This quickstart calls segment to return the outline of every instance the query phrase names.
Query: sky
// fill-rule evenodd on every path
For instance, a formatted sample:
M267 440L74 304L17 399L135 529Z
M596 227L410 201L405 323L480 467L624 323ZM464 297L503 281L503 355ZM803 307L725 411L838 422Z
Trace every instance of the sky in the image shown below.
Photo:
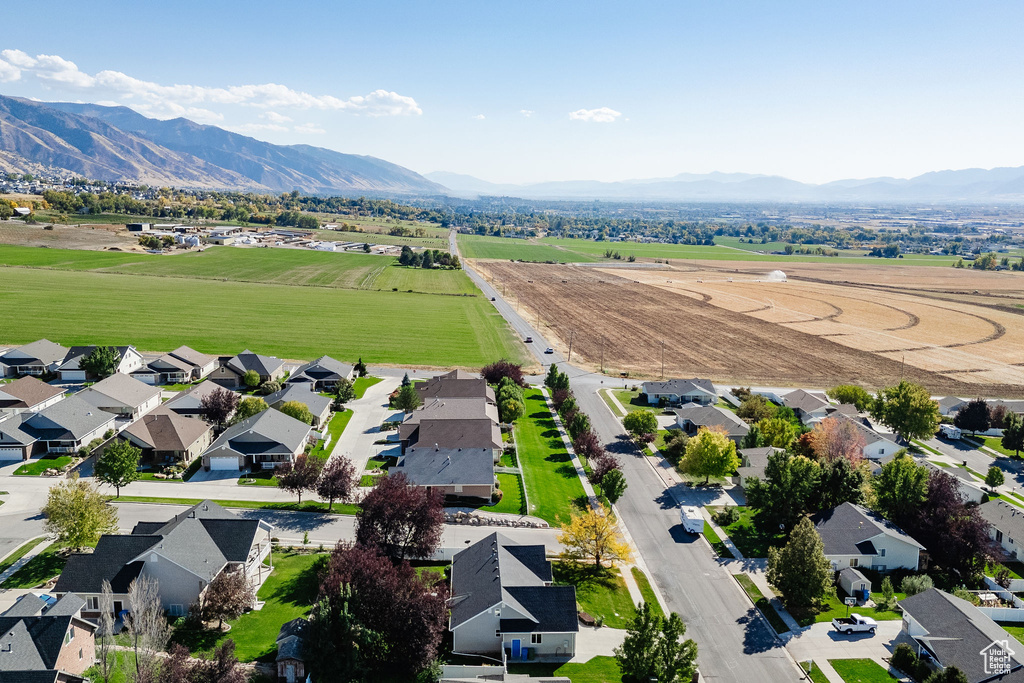
M1021 47L1024 2L730 1L604 2L600 0L421 2L182 2L171 3L47 2L45 30L8 29L0 40L0 94L45 100L122 104L159 119L182 116L281 144L308 144L383 158L420 172L449 171L504 184L585 179L608 181L722 171L780 175L806 182L882 176L908 177L935 170L1024 165L1024 51Z

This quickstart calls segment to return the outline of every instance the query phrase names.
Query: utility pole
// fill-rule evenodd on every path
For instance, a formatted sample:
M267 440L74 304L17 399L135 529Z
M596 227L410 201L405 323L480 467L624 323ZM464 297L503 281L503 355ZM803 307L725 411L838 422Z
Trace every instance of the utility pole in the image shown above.
M601 369L602 375L604 372L604 353L605 339L602 335L601 346Z
M571 358L573 341L574 337L574 329L570 329L570 340L569 344L568 353L567 363L571 363Z
M661 343L662 347L661 354L661 378L663 381L665 376L664 367L664 358L665 344L663 340Z

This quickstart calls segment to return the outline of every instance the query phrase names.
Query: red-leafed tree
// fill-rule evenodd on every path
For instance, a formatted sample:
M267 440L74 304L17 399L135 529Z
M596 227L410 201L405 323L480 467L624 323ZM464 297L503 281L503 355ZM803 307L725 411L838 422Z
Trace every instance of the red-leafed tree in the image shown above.
M552 392L552 402L556 410L560 412L562 405L572 394L569 389L557 389Z
M276 473L279 488L297 495L300 506L303 491L315 491L323 465L323 461L317 458L311 458L306 455L300 455L296 459L294 464L286 462L277 466Z
M576 436L573 440L573 448L577 454L589 460L597 459L604 455L605 451L598 438L590 429Z
M209 621L217 618L222 629L224 618L233 619L238 617L253 605L255 601L255 595L244 571L222 571L211 582L204 593L202 599L202 612L204 620Z
M507 377L523 388L526 384L521 365L509 361L504 358L482 368L481 374L488 384L498 384L503 377Z
M397 473L381 478L362 501L356 528L356 540L359 545L379 548L381 552L396 560L430 557L440 544L444 520L442 498L440 492L409 485L405 474Z
M907 530L928 549L932 561L965 577L971 576L983 569L985 562L993 559L996 553L989 535L989 524L980 514L977 506L967 506L960 492L958 479L937 469L929 475L925 500Z
M207 421L219 426L225 423L237 408L240 398L237 393L223 388L218 388L201 398L201 406L206 416Z
M342 456L334 456L325 465L316 486L316 492L321 498L329 500L329 511L333 509L334 500L344 501L348 499L355 490L357 480L355 468L351 461Z
M823 462L829 462L839 458L844 458L856 467L864 458L863 450L866 443L866 439L856 425L847 419L825 418L818 423L810 434L810 442L815 458Z
M608 453L604 453L601 457L595 458L590 461L591 469L591 473L590 477L591 482L599 486L602 484L606 475L613 470L621 468L621 464L618 459Z
M158 683L246 683L249 674L241 667L235 654L235 642L229 638L214 650L214 658L210 660L190 658L189 648L177 643L170 650L170 656L164 659L161 665L158 679Z
M435 660L447 626L447 587L444 581L435 583L428 573L420 578L406 561L396 563L382 554L377 547L340 544L333 552L320 591L320 602L347 602L347 610L320 609L317 613L329 619L334 615L357 622L361 631L375 634L373 646L361 650L362 663L371 671L368 680L378 680L385 677L399 677L408 680ZM319 668L330 670L330 657L345 657L344 647L330 647L331 643L316 639L315 643L325 651L311 653ZM341 632L352 632L349 627Z

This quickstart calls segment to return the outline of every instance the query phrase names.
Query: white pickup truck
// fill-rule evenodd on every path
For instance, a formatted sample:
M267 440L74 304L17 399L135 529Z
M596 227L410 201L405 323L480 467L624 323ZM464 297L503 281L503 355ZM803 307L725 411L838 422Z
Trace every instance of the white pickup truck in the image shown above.
M851 634L855 632L867 632L873 635L877 627L877 622L871 618L856 614L852 614L847 618L836 618L831 621L836 630L847 634Z

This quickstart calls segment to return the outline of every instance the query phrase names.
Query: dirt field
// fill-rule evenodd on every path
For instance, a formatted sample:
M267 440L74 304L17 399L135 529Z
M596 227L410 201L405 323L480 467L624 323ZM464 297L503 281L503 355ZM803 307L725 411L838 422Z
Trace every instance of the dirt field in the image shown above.
M55 248L84 249L104 249L112 247L127 249L142 250L138 246L138 237L130 235L123 225L53 225L41 222L37 225L28 225L18 220L0 221L0 244L9 244L27 246L41 246ZM52 226L53 230L44 230L44 226Z
M788 282L765 281L772 264L689 262L659 269L606 268L479 261L473 264L519 297L519 306L535 321L539 309L544 329L565 352L571 333L574 359L599 367L603 348L605 369L659 377L664 346L665 376L707 376L720 382L828 386L847 381L873 388L898 381L901 375L924 384L937 394L1024 396L1024 275L1017 273L987 273L945 268L784 264Z

